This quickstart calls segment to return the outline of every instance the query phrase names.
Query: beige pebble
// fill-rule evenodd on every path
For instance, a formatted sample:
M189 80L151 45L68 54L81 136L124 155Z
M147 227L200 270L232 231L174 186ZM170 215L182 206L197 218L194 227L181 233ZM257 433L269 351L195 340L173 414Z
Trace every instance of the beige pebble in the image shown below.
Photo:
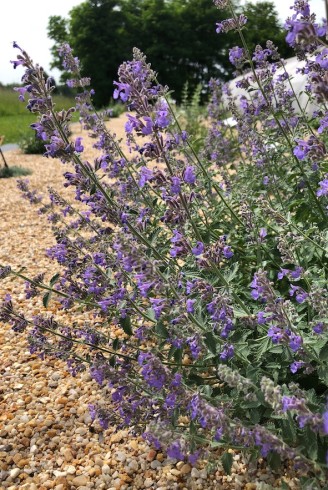
M183 465L180 469L181 474L185 474L183 475L190 473L192 469L190 465L188 464L183 464Z
M64 457L66 462L69 462L73 460L74 459L72 454L70 450L69 449L65 449L62 453Z
M72 479L72 484L76 486L80 486L87 485L88 481L89 483L89 478L85 475L79 475Z

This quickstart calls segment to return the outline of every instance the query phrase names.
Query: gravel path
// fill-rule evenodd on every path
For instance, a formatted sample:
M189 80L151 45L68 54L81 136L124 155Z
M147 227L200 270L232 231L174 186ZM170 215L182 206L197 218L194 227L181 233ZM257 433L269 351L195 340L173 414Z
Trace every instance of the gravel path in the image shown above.
M210 475L207 471L205 461L193 468L181 461L175 461L154 450L140 437L133 436L126 430L115 431L114 427L102 432L97 426L91 428L88 405L99 398L99 386L85 373L74 378L67 374L64 362L48 360L42 361L36 356L30 354L24 336L15 334L7 324L0 324L0 489L46 490L87 489L125 490L146 489L168 490L175 489L223 489L268 490L272 488L281 488L282 478L291 489L300 489L297 476L286 470L285 475L275 475L260 460L256 466L247 466L241 455L233 453L234 460L231 476L226 476L220 467ZM16 188L16 179L0 179L0 263L9 264L13 267L27 267L30 277L44 271L49 279L58 269L58 265L45 257L44 250L54 244L49 224L44 217L38 215L35 208L21 198ZM63 166L59 162L38 156L20 154L20 150L6 152L8 165L20 165L30 168L34 173L28 178L35 189L45 189L49 184L57 190L61 190ZM1 282L0 301L7 292L12 295L15 303L31 315L44 311L40 298L25 301L23 281L6 280ZM50 303L48 310L60 320L69 322L70 316L56 309L56 303ZM123 116L111 123L118 135L122 136ZM88 313L74 312L74 321L90 320ZM80 128L77 124L73 129L81 136ZM93 150L89 149L86 158L92 158Z

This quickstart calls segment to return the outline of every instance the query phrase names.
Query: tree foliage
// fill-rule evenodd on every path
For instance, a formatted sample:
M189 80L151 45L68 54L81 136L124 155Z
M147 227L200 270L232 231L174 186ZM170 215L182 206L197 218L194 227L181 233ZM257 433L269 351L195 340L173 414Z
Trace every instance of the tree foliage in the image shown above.
M53 61L52 66L61 69L61 65L57 50L59 45L65 41L69 42L82 64L82 73L90 75L96 92L94 98L96 106L107 105L110 99L118 67L123 60L129 58L133 47L138 47L146 54L156 72L160 73L160 82L168 84L174 93L173 97L180 101L184 84L188 81L190 92L194 91L199 83L206 85L212 77L226 79L232 76L232 70L227 57L229 46L239 42L235 34L217 35L215 29L216 23L226 17L225 12L218 11L211 0L88 0L72 9L67 20L57 16L49 17L48 36L56 43L52 49ZM263 2L255 5L247 4L243 9L250 18L253 27L244 31L246 38L250 45L255 44L255 37L262 43L269 39L283 49L283 32L279 24L277 13L270 2Z

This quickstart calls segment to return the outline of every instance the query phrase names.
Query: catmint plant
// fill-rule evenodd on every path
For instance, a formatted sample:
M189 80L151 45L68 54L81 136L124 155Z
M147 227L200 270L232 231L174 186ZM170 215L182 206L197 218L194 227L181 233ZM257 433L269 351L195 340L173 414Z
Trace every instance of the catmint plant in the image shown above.
M34 318L18 309L8 294L1 300L0 321L8 322L17 333L27 333L32 353L64 359L73 376L88 368L103 396L99 404L90 405L91 419L105 429L110 425L131 427L157 448L163 447L169 456L195 464L199 458L212 458L212 448L233 448L263 456L276 469L288 458L305 476L302 483L323 485L327 474L328 429L327 386L328 382L327 197L327 49L325 42L326 24L318 24L306 1L296 1L286 25L286 40L305 64L303 71L308 77L308 98L316 103L317 110L310 114L300 107L283 60L270 40L250 53L242 35L248 20L236 12L229 0L215 1L217 8L229 8L232 17L215 26L219 36L230 30L239 31L242 45L230 48L229 59L238 70L249 69L237 83L246 93L239 101L231 95L231 86L211 80L205 144L198 153L172 109L168 88L158 83L156 74L141 51L134 49L133 58L120 66L113 97L126 105L125 143L117 140L104 123L104 114L94 111L88 78L81 76L79 62L67 44L59 48L65 70L71 73L70 86L78 87L76 108L56 113L51 96L54 84L15 42L19 53L13 67L24 67L23 86L17 89L20 100L28 99L28 110L40 115L33 128L45 144L47 158L59 158L64 166L63 185L74 191L74 202L50 188L48 199L29 187L27 180L17 183L22 195L48 217L57 243L45 253L59 264L58 273L49 280L42 272L34 278L1 264L0 277L15 276L25 279L27 299L42 293L45 309L54 297L68 313L75 305L92 312L93 321L85 325L62 324L46 311ZM68 126L74 109L79 111L83 128L88 132L99 155L92 161L86 161L83 137L71 139ZM224 467L229 470L229 453L223 451ZM228 114L234 117L237 125L232 128L226 121ZM109 385L111 394L103 389Z

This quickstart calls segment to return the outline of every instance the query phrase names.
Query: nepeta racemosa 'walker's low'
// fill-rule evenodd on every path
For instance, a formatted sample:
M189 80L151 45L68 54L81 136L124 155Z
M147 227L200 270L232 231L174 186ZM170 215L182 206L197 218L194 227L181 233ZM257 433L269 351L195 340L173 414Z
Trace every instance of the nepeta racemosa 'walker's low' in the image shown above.
M90 80L80 76L80 65L67 44L60 49L65 69L73 75L69 85L80 88L76 99L82 122L100 155L91 163L84 158L84 143L81 137L71 141L68 130L72 111L55 112L51 97L52 83L22 49L15 64L24 66L23 87L18 88L21 100L28 96L28 109L41 115L34 127L38 136L47 142L45 156L59 158L66 166L64 186L75 190L75 205L52 189L40 212L47 214L58 243L46 252L61 265L61 271L47 283L43 274L31 279L3 265L0 276L14 275L25 278L27 298L43 292L46 307L52 294L67 311L76 304L93 312L95 321L84 326L64 325L47 315L30 318L16 309L8 295L3 300L0 317L19 332L28 331L32 352L66 359L73 376L87 367L101 387L110 386L110 398L90 407L92 417L103 427L129 425L157 447L165 447L169 456L194 463L199 457L210 457L212 448L235 448L261 454L276 468L286 457L318 481L325 479L328 425L327 392L328 375L327 206L328 185L326 147L328 122L326 85L328 50L322 39L327 27L317 24L306 2L295 2L294 13L287 22L287 41L295 47L309 79L308 97L318 108L310 117L302 107L296 112L297 100L287 72L275 80L274 73L285 65L271 41L251 54L242 37L248 19L236 15L228 0L214 4L231 8L231 18L217 27L218 33L233 29L240 32L242 46L231 48L230 59L238 69L249 68L248 74L239 84L248 91L238 108L227 87L214 80L210 81L211 99L208 114L208 134L200 154L196 153L173 113L167 88L160 85L141 51L135 48L132 60L120 66L113 96L127 105L126 146L118 141L92 106L92 92L86 88ZM221 101L222 91L229 100L229 108L236 121L235 129L227 125ZM25 197L39 206L41 197L23 181L18 184ZM227 470L233 461L227 451L221 458ZM255 81L258 90L248 90Z

